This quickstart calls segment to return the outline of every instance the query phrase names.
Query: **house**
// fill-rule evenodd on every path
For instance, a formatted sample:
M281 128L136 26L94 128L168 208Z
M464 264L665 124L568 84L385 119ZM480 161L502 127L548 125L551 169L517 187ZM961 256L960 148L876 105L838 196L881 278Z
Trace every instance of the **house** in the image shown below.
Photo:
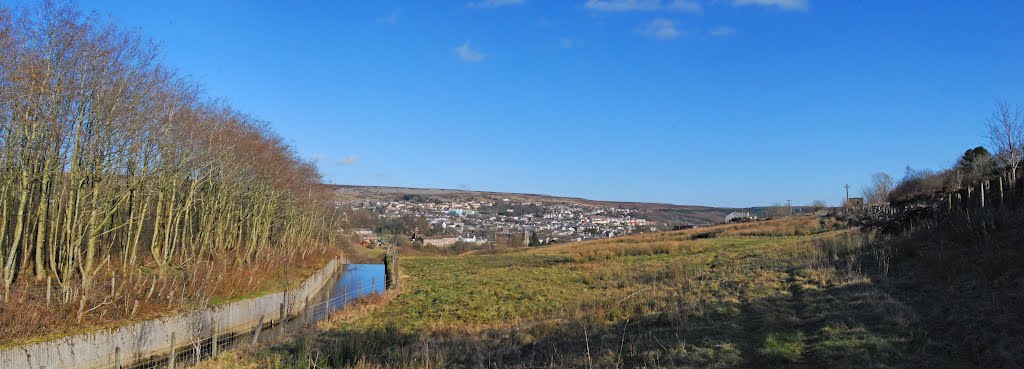
M748 221L757 219L748 212L732 212L725 217L725 223L738 222Z
M357 229L353 231L356 235L360 236L362 242L374 242L377 238L374 233L371 229Z
M845 207L850 208L856 208L863 207L865 203L865 202L864 198L848 198Z
M423 243L424 247L425 246L448 247L453 245L460 240L457 236L443 235L435 235L433 236L418 237L417 240Z
M470 235L472 236L463 237L459 237L458 240L462 242L471 243L479 245L482 245L487 243L487 239L478 237L475 235Z

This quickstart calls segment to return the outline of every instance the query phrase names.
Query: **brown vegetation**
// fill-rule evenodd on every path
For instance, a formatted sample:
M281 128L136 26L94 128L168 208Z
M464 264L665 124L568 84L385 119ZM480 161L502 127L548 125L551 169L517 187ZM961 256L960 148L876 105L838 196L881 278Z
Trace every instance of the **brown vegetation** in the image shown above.
M79 325L97 324L209 301L235 297L270 287L267 281L285 282L291 278L273 279L271 271L295 265L305 269L329 257L327 248L334 243L336 216L314 166L297 158L294 152L262 122L222 103L205 100L196 85L158 63L155 47L135 35L60 3L46 2L27 8L0 7L0 149L0 279L3 289L0 310L0 345L48 330L53 319L66 319ZM46 317L32 311L47 311Z

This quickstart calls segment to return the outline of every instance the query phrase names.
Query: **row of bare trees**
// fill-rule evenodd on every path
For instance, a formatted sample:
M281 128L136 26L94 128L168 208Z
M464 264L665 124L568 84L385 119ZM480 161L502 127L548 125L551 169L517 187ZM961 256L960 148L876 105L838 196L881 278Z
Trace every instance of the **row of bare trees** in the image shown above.
M51 283L63 293L65 303L84 301L101 271L120 270L128 274L143 267L160 273L204 260L229 258L234 264L245 265L282 249L333 242L336 215L313 164L302 160L263 123L222 103L206 99L195 85L159 63L157 49L139 36L62 4L49 2L18 10L0 5L0 213L0 275L6 304L13 282L29 279L38 284Z

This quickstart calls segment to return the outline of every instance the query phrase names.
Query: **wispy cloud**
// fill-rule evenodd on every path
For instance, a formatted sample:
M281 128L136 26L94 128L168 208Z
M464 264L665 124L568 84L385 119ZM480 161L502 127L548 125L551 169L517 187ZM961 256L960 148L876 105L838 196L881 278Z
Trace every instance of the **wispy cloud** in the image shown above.
M739 31L735 28L726 26L721 26L711 29L709 32L710 35L716 37L726 37L734 35Z
M341 165L352 165L357 163L359 159L360 158L356 155L352 154L345 157L336 161L336 164Z
M455 48L455 51L459 57L463 62L470 63L474 63L483 61L486 57L486 54L477 49L473 49L468 41L463 44Z
M576 41L571 38L565 37L563 37L559 39L559 46L562 48L571 48L575 46L576 45Z
M322 154L323 153L320 153L316 154L311 157L311 161L315 164L322 162L326 159L326 155Z
M733 0L733 6L755 6L774 7L784 11L806 11L809 5L807 0Z
M468 8L496 8L515 5L520 5L526 2L524 0L481 0L467 3L466 6Z
M675 21L664 18L656 18L642 27L637 32L641 35L647 37L664 40L668 40L676 38L682 34L677 27Z
M583 6L588 9L597 11L614 12L649 11L676 11L694 13L700 13L702 10L702 6L694 0L588 0Z
M388 14L377 19L378 22L383 24L392 25L396 24L399 22L402 11L402 9L395 9Z

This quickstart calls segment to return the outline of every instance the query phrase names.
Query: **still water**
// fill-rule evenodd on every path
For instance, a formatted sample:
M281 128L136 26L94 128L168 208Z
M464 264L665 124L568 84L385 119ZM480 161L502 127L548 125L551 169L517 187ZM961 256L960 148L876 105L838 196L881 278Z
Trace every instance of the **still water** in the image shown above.
M261 328L242 332L224 332L217 338L219 348L226 349L252 342L271 342L286 331L293 331L305 329L307 323L326 318L331 312L339 310L346 304L351 304L358 298L372 294L385 292L385 264L345 264L340 273L333 276L321 290L309 300L310 306L285 322L283 326L276 322L271 323L277 316L269 317ZM174 353L176 364L187 367L211 356L212 348L210 336L196 343L181 346ZM164 353L139 360L132 367L163 367L168 365L170 355Z
M346 264L341 273L332 280L329 285L324 287L319 293L319 301L326 301L328 289L329 290L331 299L331 310L339 308L346 302L351 303L357 296L364 296L375 293L381 293L385 292L385 268L384 264ZM348 293L348 299L337 299L342 295Z

